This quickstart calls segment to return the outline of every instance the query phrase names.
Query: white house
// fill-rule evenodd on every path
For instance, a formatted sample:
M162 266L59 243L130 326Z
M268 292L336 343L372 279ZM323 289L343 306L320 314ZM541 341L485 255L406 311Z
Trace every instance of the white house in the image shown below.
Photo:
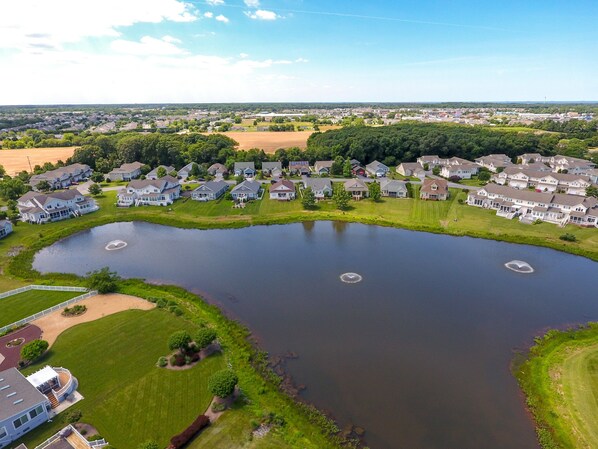
M425 178L425 170L420 162L410 163L402 163L397 167L396 172L403 176L410 177L412 176L420 178Z
M76 182L80 182L89 178L94 171L88 166L89 165L76 163L45 172L45 173L31 176L29 183L35 191L39 183L43 181L47 181L52 189L62 189L67 187Z
M183 167L177 172L178 178L179 178L183 181L186 181L190 174L193 168L194 162L188 164Z
M372 176L378 178L387 176L388 172L390 171L389 167L376 160L366 165L366 172Z
M8 220L0 220L0 239L5 237L13 231L12 223Z
M209 181L195 188L191 195L191 199L198 201L210 201L215 200L219 198L226 192L229 187L228 183L224 181Z
M441 176L448 179L454 176L457 176L462 179L469 179L473 176L477 175L479 171L480 166L471 162L465 161L464 163L447 165L442 166L440 173Z
M444 165L446 159L443 159L436 155L425 155L418 158L417 158L416 162L420 164L423 168L427 163L429 171L430 169L431 171L434 167Z
M295 185L292 181L286 180L281 180L274 183L270 186L270 199L273 200L287 201L295 199L296 193Z
M256 173L255 166L254 162L234 162L234 176L242 176L246 178L253 178Z
M522 166L513 166L507 168L501 173L492 176L492 180L498 184L520 189L533 188L538 191L545 192L562 192L573 195L580 195L585 196L586 189L593 184L588 176L563 173L527 170Z
M504 154L493 154L474 159L476 160L474 161L481 166L486 168L492 172L497 172L506 168L513 165L511 158Z
M171 176L171 173L176 171L176 169L172 166L167 166L161 165L152 170L146 175L146 179L152 180L156 180L160 178L158 176L158 171L160 168L164 168L167 175Z
M321 176L326 175L330 175L332 167L334 163L334 161L330 160L326 161L316 161L314 165L314 171L316 174Z
M590 161L583 159L566 156L558 155L559 156L554 156L549 159L548 164L550 165L554 172L562 171L566 170L569 174L584 174L591 171L596 168L596 164Z
M303 184L305 188L310 188L314 194L315 198L319 200L331 197L333 195L333 191L332 184L330 179L322 178L303 178Z
M262 173L266 176L270 176L277 177L282 175L282 163L278 161L274 162L263 162L262 165Z
M249 180L245 180L234 187L231 192L231 195L235 201L241 201L254 200L259 199L262 188L260 183L255 181Z
M98 210L99 208L94 200L86 197L77 190L68 190L44 194L32 191L28 192L17 200L17 205L22 221L32 223L38 224L66 219L86 214Z
M107 178L113 181L130 181L137 178L141 176L142 173L141 170L144 164L136 162L122 164L120 167L114 169L107 174Z
M381 189L381 195L385 197L398 198L408 198L408 191L407 187L406 182L402 181L386 179L383 179L379 181Z
M166 206L171 204L180 197L181 187L177 179L169 175L158 179L132 180L126 187L117 194L117 206L127 207L148 205L159 206Z

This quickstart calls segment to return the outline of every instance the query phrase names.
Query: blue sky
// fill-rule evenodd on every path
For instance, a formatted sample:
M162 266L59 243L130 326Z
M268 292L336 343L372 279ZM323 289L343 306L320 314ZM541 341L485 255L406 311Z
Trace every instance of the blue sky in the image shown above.
M98 103L151 102L339 101L535 101L598 100L598 1L587 0L572 2L535 0L490 2L474 1L420 1L210 0L204 1L148 0L2 0L0 8L0 86L0 104Z

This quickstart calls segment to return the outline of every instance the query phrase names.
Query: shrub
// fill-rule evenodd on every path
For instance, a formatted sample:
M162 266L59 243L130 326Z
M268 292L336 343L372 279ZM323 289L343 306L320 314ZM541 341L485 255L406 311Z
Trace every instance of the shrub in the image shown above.
M458 183L460 182L462 178L458 176L454 175L456 176L450 176L448 179L449 181L454 183Z
M185 356L179 353L177 353L171 357L170 362L172 366L184 366L185 364Z
M182 351L188 348L190 341L191 343L191 338L190 334L186 331L177 331L170 336L168 341L168 345L169 349L173 350L178 349Z
M212 412L214 412L216 413L224 411L226 408L226 404L224 403L214 402L211 408Z
M87 273L87 281L88 287L92 290L97 290L100 294L104 294L109 293L116 291L117 287L117 281L121 278L114 272L110 272L108 267L105 267L97 271L94 271Z
M569 233L565 233L559 237L561 240L571 242L575 242L577 241L577 237L573 234Z
M72 410L65 415L65 418L68 423L75 423L79 421L82 417L82 412L79 410Z
M166 307L167 303L167 301L163 299L159 299L156 301L156 305L158 308L162 308Z
M200 355L198 353L194 353L191 357L191 362L195 362L199 360L200 359Z
M221 398L225 398L231 395L234 391L235 386L238 382L238 378L236 374L232 371L224 369L215 373L209 378L208 383L208 388L211 393Z
M138 447L138 449L160 449L159 445L156 441L152 440L149 440L145 442L140 444Z
M94 434L87 438L88 441L94 441L101 440L104 438L99 434Z
M160 357L158 361L158 366L161 367L165 367L168 363L168 361L166 357Z
M170 443L169 449L177 449L181 448L191 440L199 431L208 426L210 422L208 417L204 415L200 415L195 420L190 426L181 433L171 438Z
M200 350L206 347L210 344L216 339L217 335L216 331L210 328L200 328L197 332L194 337L194 341L196 345Z
M22 347L20 355L22 359L30 362L35 360L41 356L49 347L48 341L37 339L26 344Z
M179 316L183 315L183 310L179 307L175 305L176 306L169 306L168 310L177 316Z

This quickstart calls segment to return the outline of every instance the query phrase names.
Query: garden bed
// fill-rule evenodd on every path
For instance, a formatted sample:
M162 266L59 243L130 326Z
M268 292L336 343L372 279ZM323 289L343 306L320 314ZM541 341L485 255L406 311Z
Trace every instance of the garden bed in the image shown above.
M87 306L85 305L76 305L72 307L71 308L67 307L62 311L61 315L65 317L75 317L83 315L87 310Z

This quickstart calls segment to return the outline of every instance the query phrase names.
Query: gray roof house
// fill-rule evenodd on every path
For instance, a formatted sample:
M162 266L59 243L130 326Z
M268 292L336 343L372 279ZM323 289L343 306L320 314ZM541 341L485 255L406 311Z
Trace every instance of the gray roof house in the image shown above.
M255 200L259 198L261 190L261 184L255 181L245 180L234 187L231 192L231 195L235 201L240 201Z
M33 385L15 368L11 368L0 373L0 448L3 448L48 420L51 406L49 399Z
M379 181L381 189L381 195L386 197L397 198L408 198L408 190L405 182L396 180L383 179Z
M214 176L219 174L223 175L228 173L228 168L224 165L219 163L215 163L210 166L207 171L209 175L210 175Z
M362 181L358 179L352 179L344 182L344 187L345 191L349 192L354 200L359 200L368 196L369 192L367 185Z
M146 176L147 179L154 180L159 179L157 173L159 168L162 167L166 170L166 174L169 175L174 171L176 171L176 169L172 166L168 166L160 165L154 169L149 172Z
M5 237L13 231L12 223L8 220L0 220L0 239Z
M396 172L402 175L410 177L412 176L421 178L425 176L425 171L422 165L418 162L402 163L397 167Z
M107 174L107 178L113 181L129 181L138 178L141 174L141 168L145 165L139 162L132 162L123 164L119 167L114 169Z
M303 180L303 184L305 188L311 188L314 194L316 199L323 199L332 196L333 192L332 184L330 179L322 178L309 178L305 177Z
M198 201L208 201L215 200L219 198L226 192L229 187L228 183L224 181L209 181L195 188L191 195L191 199Z
M376 160L374 160L374 161L366 165L366 171L371 175L378 178L383 177L385 177L390 170L389 167Z
M255 166L254 162L234 162L234 176L243 176L246 178L250 178L254 177L256 173Z
M38 224L53 221L57 221L86 214L98 210L99 208L94 200L86 197L76 189L53 192L45 194L33 191L28 192L22 196L17 201L17 207L21 217L21 221Z
M307 175L310 173L310 169L309 162L305 161L290 161L289 164L289 173L292 175Z
M193 168L194 162L191 162L180 169L177 173L178 177L182 180L186 180L190 175L190 171L191 172Z
M329 175L331 171L334 161L329 160L331 161L316 161L314 165L314 172L319 175Z
M133 180L125 188L117 193L117 206L123 207L148 205L159 206L166 206L171 204L180 197L181 188L178 179L168 175L162 178L157 179Z
M75 182L79 182L90 177L93 171L88 165L76 163L62 167L37 175L33 175L30 179L29 183L32 187L35 190L40 182L47 181L50 185L52 189L58 189L65 188L71 185Z

